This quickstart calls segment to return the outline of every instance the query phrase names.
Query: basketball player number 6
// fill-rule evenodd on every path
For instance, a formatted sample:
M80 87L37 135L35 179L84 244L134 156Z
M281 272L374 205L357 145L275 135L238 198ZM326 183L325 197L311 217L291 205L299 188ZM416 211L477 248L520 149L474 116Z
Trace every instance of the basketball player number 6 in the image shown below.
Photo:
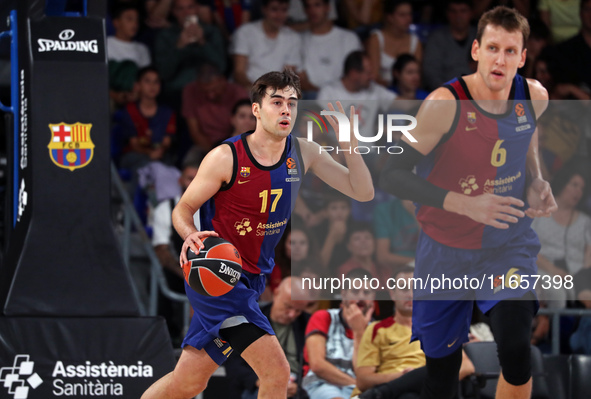
M503 140L497 140L497 141L493 149L491 156L491 162L492 166L499 167L505 164L506 160L506 153L507 155L506 149L502 148L501 149L501 144L505 141Z
M277 204L282 195L282 193L283 189L272 189L270 193L271 196L275 195L275 197L272 203L270 212L275 212ZM267 209L267 206L269 198L269 190L265 190L259 193L259 198L262 198L261 213L265 213Z

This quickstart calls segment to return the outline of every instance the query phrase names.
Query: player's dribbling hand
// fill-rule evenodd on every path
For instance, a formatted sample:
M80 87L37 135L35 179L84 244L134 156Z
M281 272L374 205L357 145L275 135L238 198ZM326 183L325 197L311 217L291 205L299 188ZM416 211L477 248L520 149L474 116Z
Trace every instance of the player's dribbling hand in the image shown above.
M525 213L515 207L524 207L524 202L514 197L506 196L502 196L486 193L477 196L465 198L467 202L463 214L478 222L500 229L509 229L509 223L516 223L518 219L524 217Z
M527 190L527 200L530 207L525 212L526 215L531 218L540 217L549 217L551 213L557 210L557 206L549 183L541 178L534 178L532 181Z
M182 266L188 261L186 256L187 250L190 247L195 254L198 254L200 250L205 247L202 240L210 236L219 237L218 233L211 231L197 231L187 236L183 244L182 249L180 255L180 265Z

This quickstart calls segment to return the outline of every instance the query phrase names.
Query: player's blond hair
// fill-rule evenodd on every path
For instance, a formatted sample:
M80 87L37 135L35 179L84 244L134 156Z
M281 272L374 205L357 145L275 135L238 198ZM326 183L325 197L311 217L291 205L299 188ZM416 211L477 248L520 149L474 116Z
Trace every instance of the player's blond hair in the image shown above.
M523 37L523 49L525 49L530 32L530 28L527 19L516 10L505 6L497 6L483 14L478 23L476 39L480 45L485 28L489 25L498 26L509 32L521 31Z

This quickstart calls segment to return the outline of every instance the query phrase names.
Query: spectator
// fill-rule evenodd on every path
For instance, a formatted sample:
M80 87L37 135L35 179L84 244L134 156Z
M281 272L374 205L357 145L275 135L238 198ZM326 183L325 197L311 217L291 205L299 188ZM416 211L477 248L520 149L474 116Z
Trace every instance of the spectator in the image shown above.
M410 1L405 0L399 1L391 0L387 0L384 5L384 19L382 28L373 31L367 43L367 51L371 64L372 78L378 83L386 87L390 85L392 80L392 67L400 54L408 53L413 55L420 61L422 58L422 48L418 36L413 33L409 33L409 29L412 22L412 7Z
M301 56L300 51L301 44L299 35L294 31L286 26L287 14L289 0L262 0L262 11L264 16L262 20L242 25L234 34L231 54L233 55L234 67L233 75L235 82L249 89L253 81L265 73L275 70L281 70L286 67L298 70L301 66Z
M573 275L584 268L591 267L591 218L577 209L588 191L588 173L591 168L588 160L575 158L565 165L554 177L551 185L559 209L548 218L535 218L532 227L538 235L542 246L537 261L539 270L553 276L557 275L564 278L568 275ZM570 295L570 291L560 290L555 290L543 293L550 299L560 302L553 306L564 307L566 299L574 299L574 295Z
M409 201L403 201L396 198L377 205L374 211L374 225L377 248L377 261L384 267L391 269L405 265L414 262L416 246L417 245L420 228L415 216L413 204Z
M249 94L244 88L237 84L229 82L222 73L215 65L206 62L201 65L196 81L189 83L183 90L182 110L183 116L186 120L188 129L193 143L197 146L199 151L207 152L217 144L231 136L233 129L231 122L233 105L239 100L248 98Z
M446 12L448 24L432 33L426 44L423 61L424 84L429 90L433 90L455 77L471 73L470 66L466 54L469 54L476 35L476 27L469 25L473 15L471 0L450 0L447 5Z
M350 214L351 210L350 199L335 192L328 195L326 201L326 220L314 229L313 233L320 248L320 262L325 271L332 271L347 260L348 255L346 238L348 229L351 222Z
M354 30L359 34L362 39L366 39L368 31L379 24L382 20L383 14L383 0L345 0L342 2L343 8L343 12L345 16L346 24L347 28Z
M181 193L172 199L161 201L153 210L153 226L152 244L163 270L169 288L180 294L184 294L185 290L183 272L179 265L179 254L182 248L183 241L172 227L171 215L174 207L197 173L199 164L185 164L178 181ZM183 308L182 304L160 297L159 313L165 317L173 340L177 345L182 341L183 327ZM195 225L199 227L199 212L194 214Z
M116 113L114 117L114 141L122 150L119 166L132 171L135 181L137 169L152 161L162 161L170 163L172 156L169 150L172 144L172 139L176 133L176 114L168 107L158 103L157 98L160 92L160 81L158 73L153 67L146 67L138 72L137 83L138 101L128 103L125 108Z
M425 356L418 341L411 342L412 336L413 288L413 268L407 266L394 273L393 277L397 283L395 288L389 291L390 296L394 303L394 315L379 322L372 323L366 328L360 343L356 366L357 385L353 395L360 394L359 398L367 399L390 398L397 398L402 394L417 394L412 398L418 398L426 373L425 362ZM463 353L462 364L459 375L460 380L474 372L474 366L465 353ZM404 378L399 377L410 373Z
M237 28L251 20L251 0L210 0L214 10L213 17L215 22L220 28L226 39L230 39L231 36Z
M327 101L337 99L342 102L344 109L348 110L350 105L354 105L360 121L359 131L371 134L376 131L378 116L379 112L386 113L391 106L396 96L395 94L384 87L373 82L371 76L371 65L368 57L363 51L354 51L347 56L344 63L344 76L340 79L326 85L322 87L318 94L317 100L320 105L324 107Z
M582 83L586 86L582 87L588 94L591 90L591 0L581 0L579 11L581 23L581 29L578 34L562 43L557 46L558 58L561 72L569 76L574 76L574 83ZM528 46L528 54L530 50Z
M175 109L180 108L182 89L189 83L195 80L198 68L203 62L208 62L214 65L221 71L226 71L226 55L223 36L217 27L200 20L198 16L199 8L196 0L174 0L172 10L175 20L173 25L160 31L156 38L154 54L156 66L160 73L164 84L163 97Z
M298 32L302 32L306 30L310 29L309 19L304 10L305 8L304 1L290 1L289 5L288 14L288 23L290 27ZM328 16L329 20L333 22L337 20L337 0L328 0L329 6L329 12Z
M375 293L368 286L358 290L351 287L342 290L342 301L339 309L319 310L312 315L306 329L306 341L304 351L304 374L303 385L311 399L338 398L349 398L356 383L354 367L357 357L357 349L362 336L373 314ZM352 280L357 279L372 278L366 270L356 269L349 273L346 277Z
M549 28L542 22L538 20L530 21L530 34L528 38L526 47L527 49L526 58L526 62L524 66L518 70L518 73L523 76L529 78L534 78L535 75L534 70L534 65L536 60L541 57L545 49L547 49L551 40L551 34Z
M384 285L388 276L383 276L374 261L375 249L375 240L372 229L370 224L361 222L357 222L352 224L350 229L348 230L346 240L348 253L351 255L349 259L338 267L336 275L331 277L340 278L355 269L363 269L380 279Z
M148 66L151 62L150 53L146 45L132 40L138 32L139 24L139 13L133 4L124 3L116 7L112 17L115 35L107 37L107 51L109 63L109 73L110 97L117 106L122 106L136 98L136 93L133 92L134 84L138 69Z
M392 86L389 88L396 94L398 99L415 100L424 100L429 93L421 89L421 74L420 65L416 58L409 54L401 54L394 64L392 70L392 77L393 75Z
M310 28L302 34L302 52L303 64L300 74L302 89L315 95L319 88L341 77L345 58L353 51L361 49L361 43L356 35L352 32L336 26L329 17L330 4L329 0L303 0L304 5Z
M256 119L252 111L252 106L251 101L247 98L236 101L232 110L232 115L230 120L233 130L231 136L236 136L245 132L251 131L255 129L256 125Z
M538 4L538 8L541 20L551 29L554 43L559 43L576 35L581 26L581 21L579 18L579 10L580 0L540 0Z
M478 0L474 2L474 16L480 16L485 12L497 6L506 6L510 8L514 8L521 14L525 17L528 18L530 14L530 0Z

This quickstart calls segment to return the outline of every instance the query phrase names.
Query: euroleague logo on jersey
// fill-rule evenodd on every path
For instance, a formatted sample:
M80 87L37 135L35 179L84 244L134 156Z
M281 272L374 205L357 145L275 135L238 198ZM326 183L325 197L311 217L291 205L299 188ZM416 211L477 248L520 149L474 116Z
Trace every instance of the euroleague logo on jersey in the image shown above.
M290 158L287 158L286 163L287 172L291 177L286 178L285 181L288 182L296 182L300 180L300 178L296 176L298 175L297 165L295 161L292 157L288 157ZM293 176L296 175L295 177Z

